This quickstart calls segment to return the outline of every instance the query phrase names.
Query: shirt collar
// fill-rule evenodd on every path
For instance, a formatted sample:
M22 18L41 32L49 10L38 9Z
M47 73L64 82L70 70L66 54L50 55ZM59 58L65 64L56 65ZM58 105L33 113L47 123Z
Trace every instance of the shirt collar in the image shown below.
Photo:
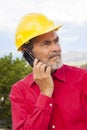
M62 81L66 81L65 76L64 64L63 66L55 71L52 75L52 77L56 77L58 79ZM33 78L33 74L32 72L29 76L29 84L30 86L35 82Z
M55 77L60 80L65 82L66 80L65 75L64 64L63 66L55 71L52 75L52 77Z
M32 73L28 75L29 77L28 76L29 86L30 86L34 83L33 74L34 73Z

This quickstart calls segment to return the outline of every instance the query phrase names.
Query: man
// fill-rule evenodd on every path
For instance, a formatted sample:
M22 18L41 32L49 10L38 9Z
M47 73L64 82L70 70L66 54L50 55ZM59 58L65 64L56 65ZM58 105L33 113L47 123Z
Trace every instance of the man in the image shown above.
M19 51L26 52L26 51L32 55L35 59L33 65L33 73L27 76L13 85L11 90L10 97L12 109L12 114L13 130L53 130L51 129L60 130L87 130L87 70L69 66L62 63L61 54L61 48L59 42L59 38L57 34L57 30L62 26L57 26L50 20L45 16L41 14L37 13L33 13L27 15L23 17L19 25L18 26L16 33L16 45Z

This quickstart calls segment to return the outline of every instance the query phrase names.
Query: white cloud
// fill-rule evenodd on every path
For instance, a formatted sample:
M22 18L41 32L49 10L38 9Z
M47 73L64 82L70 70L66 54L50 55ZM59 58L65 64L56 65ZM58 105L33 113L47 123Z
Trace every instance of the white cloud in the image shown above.
M74 35L72 36L68 37L70 36L64 37L63 36L62 41L66 41L66 43L71 44L76 42L77 40L78 42L79 36L76 36Z
M87 9L87 1L85 0L65 0L60 0L62 1L57 0L53 1L54 0L43 0L45 1L37 0L38 1L32 0L2 0L4 1L0 1L0 30L6 30L8 29L9 31L15 29L15 27L20 18L26 13L31 12L40 12L44 13L49 17L56 21L67 22L73 22L81 24L87 22L87 13L86 15Z
M7 36L12 38L8 38L12 40L10 44L10 46L14 45L14 35L16 27L20 19L24 14L32 12L41 12L48 16L49 18L53 19L56 23L57 24L62 24L62 22L64 26L63 27L58 33L60 33L61 39L61 43L63 43L64 47L63 47L65 51L65 48L68 48L69 44L65 45L67 43L72 43L72 44L77 42L80 36L81 38L83 32L85 31L81 32L82 30L83 29L87 30L84 28L87 27L86 22L87 24L87 13L86 15L87 9L87 0L51 0L15 0L0 0L0 31L8 33L9 31L9 35L12 34L10 35L12 36ZM2 42L0 38L0 40L3 44L5 41L4 39ZM76 28L78 32L74 31ZM9 41L7 41L7 42L9 46ZM15 47L11 48L14 49L14 48ZM69 23L69 27L68 25ZM80 28L81 26L82 28ZM8 51L10 51L9 49Z

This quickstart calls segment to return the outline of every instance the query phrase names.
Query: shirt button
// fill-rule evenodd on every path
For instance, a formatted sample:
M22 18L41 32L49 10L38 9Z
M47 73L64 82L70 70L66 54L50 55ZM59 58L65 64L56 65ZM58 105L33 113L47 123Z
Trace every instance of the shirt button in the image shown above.
M49 106L52 106L52 103L50 103Z
M55 129L55 125L52 125L52 128Z

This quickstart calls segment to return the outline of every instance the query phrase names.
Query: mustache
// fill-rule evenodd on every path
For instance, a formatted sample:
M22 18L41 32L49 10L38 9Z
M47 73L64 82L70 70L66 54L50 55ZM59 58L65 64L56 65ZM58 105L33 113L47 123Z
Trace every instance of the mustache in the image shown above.
M48 59L50 59L56 56L59 56L61 59L61 52L52 52L48 57Z

